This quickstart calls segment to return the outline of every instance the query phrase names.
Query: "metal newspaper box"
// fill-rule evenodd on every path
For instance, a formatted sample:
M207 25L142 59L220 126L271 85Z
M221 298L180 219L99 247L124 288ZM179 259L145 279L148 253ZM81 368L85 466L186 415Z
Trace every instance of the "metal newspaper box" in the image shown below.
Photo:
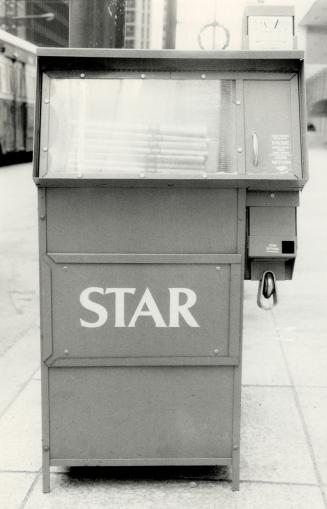
M297 246L296 213L299 191L306 181L303 58L302 52L198 52L79 49L39 49L34 176L39 195L43 440L43 491L50 491L50 466L111 465L231 465L233 489L239 488L242 305L244 278L261 280L260 304L265 304L275 297L275 280L291 279Z

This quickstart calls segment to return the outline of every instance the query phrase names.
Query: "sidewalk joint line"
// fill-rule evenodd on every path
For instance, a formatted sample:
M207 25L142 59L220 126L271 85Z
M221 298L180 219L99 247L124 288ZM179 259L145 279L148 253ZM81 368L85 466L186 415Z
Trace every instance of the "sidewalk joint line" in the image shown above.
M327 385L299 385L301 384L297 385L294 387L300 388L317 389L327 389Z
M288 385L284 384L280 385L268 384L242 384L242 387L248 387L253 388L251 387L268 388L292 388L292 384Z
M319 484L315 483L298 482L286 481L275 481L255 480L248 480L246 479L242 480L241 478L240 483L257 484L273 485L292 486L297 487L301 486L306 487L313 487L320 488Z
M30 470L32 471L24 470L2 470L1 468L0 472L0 476L2 474L30 474L34 475L40 471L38 470Z
M271 388L292 388L294 386L292 384L286 385L288 384L279 384L281 385L273 384L250 384L244 383L246 384L242 384L242 387L253 387L266 388L264 387ZM297 384L299 385L294 385L295 388L316 389L327 389L327 385L313 385Z

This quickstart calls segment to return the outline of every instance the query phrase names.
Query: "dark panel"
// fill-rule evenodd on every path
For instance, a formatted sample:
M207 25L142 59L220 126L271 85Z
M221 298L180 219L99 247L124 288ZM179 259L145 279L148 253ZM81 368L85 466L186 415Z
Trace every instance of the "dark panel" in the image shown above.
M272 236L278 236L281 238L284 236L292 236L296 235L296 207L250 207L250 236L263 236L267 237Z
M233 384L233 367L189 367L119 368L50 368L49 392L50 400L50 450L51 458L95 459L99 458L152 458L231 457L232 432Z
M47 252L106 253L236 253L237 217L237 191L232 189L93 189L55 189L47 189Z

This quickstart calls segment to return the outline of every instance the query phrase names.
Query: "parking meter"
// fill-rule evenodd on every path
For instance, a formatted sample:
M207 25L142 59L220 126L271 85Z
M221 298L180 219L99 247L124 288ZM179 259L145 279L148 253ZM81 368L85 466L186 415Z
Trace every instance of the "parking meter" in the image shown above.
M302 52L197 52L84 49L39 49L34 175L39 197L43 442L43 491L50 491L50 466L115 465L230 465L233 490L239 487L242 307L244 278L261 281L258 299L263 308L276 299L276 281L291 279L297 250L296 215L299 192L306 182L305 113Z

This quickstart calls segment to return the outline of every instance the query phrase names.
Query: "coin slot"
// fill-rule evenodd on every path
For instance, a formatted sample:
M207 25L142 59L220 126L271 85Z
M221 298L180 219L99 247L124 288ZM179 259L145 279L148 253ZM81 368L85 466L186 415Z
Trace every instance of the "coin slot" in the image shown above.
M294 254L295 252L295 245L294 241L282 241L282 253L285 254Z

